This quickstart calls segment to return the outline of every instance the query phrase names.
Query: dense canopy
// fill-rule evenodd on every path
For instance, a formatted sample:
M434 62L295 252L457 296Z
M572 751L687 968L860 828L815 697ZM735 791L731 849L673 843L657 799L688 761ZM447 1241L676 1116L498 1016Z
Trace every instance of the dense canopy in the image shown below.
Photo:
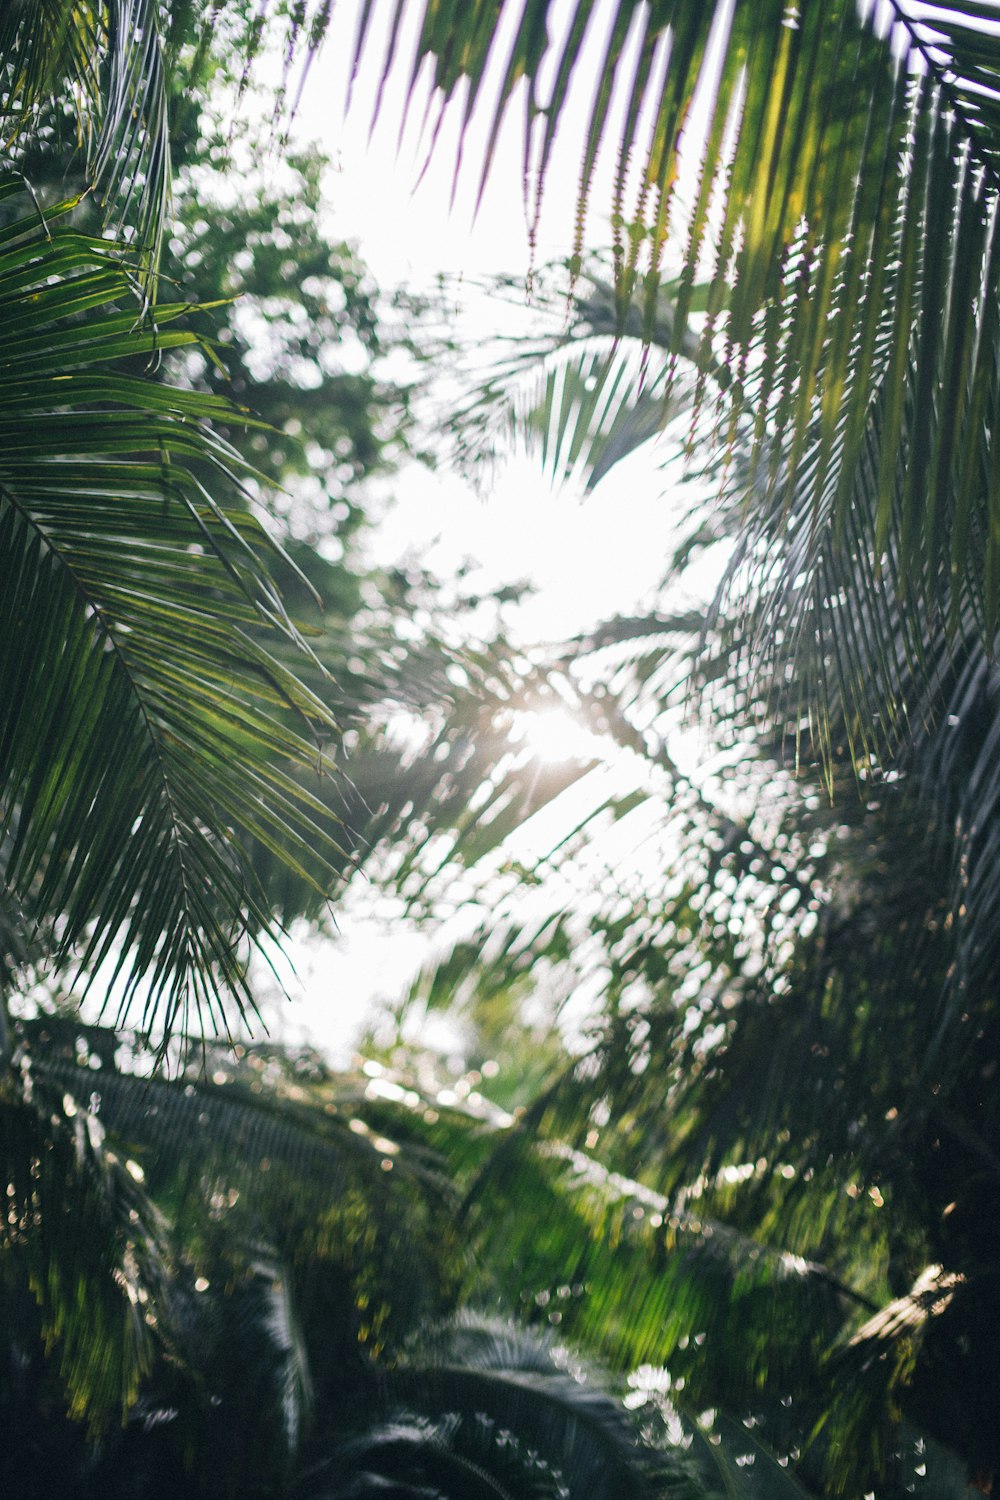
M331 1496L760 1497L990 1493L999 1462L998 802L1000 9L984 0L943 8L833 0L397 2L380 31L371 0L357 8L356 53L389 71L408 23L442 109L488 120L482 180L516 105L524 108L523 191L534 224L570 101L587 97L574 247L566 266L532 272L534 338L478 350L478 377L450 407L447 438L467 469L522 435L552 474L614 486L620 460L651 440L704 481L688 492L665 470L679 535L655 606L544 650L472 633L478 602L363 558L369 482L427 448L409 381L428 347L465 368L412 297L395 321L353 246L327 232L319 157L287 151L285 179L233 195L226 173L249 172L246 132L226 115L285 56L279 112L329 26L330 4L19 0L0 14L0 365L0 1414L0 1476L22 1494ZM250 1038L263 970L294 921L322 926L359 869L437 939L425 966L342 1074L316 1054ZM538 758L517 718L557 704L589 727L592 757ZM611 246L591 242L600 150L612 155ZM703 555L723 558L711 603L684 593ZM693 767L680 739L698 723L710 763Z

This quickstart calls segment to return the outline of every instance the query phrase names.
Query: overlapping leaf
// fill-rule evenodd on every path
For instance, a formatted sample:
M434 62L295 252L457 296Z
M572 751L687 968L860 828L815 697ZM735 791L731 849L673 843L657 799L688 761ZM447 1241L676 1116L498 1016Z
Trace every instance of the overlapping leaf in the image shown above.
M699 293L702 358L724 362L730 396L720 409L719 437L729 440L745 420L767 493L800 494L809 536L849 527L861 483L874 510L866 551L877 575L888 552L909 608L926 610L971 604L987 646L996 628L1000 593L993 474L1000 393L997 372L997 85L1000 57L992 7L970 3L917 22L897 3L862 18L852 0L789 7L781 0L713 6L676 0L646 8L626 0L606 11L591 0L580 0L559 20L547 0L513 7L511 53L487 99L497 27L494 12L460 5L413 6L419 21L418 58L433 57L435 82L446 102L468 81L467 108L488 110L491 130L483 171L492 165L492 143L516 94L526 93L529 125L527 164L535 198L543 192L558 125L583 77L586 38L606 24L606 40L582 149L581 224L602 142L618 151L614 194L620 325L629 300L641 305L647 337L655 326L665 245L671 236L680 256L670 348L681 351ZM615 88L624 102L618 115L610 105Z
M544 1500L561 1496L592 1500L649 1500L668 1495L705 1494L682 1454L660 1449L639 1423L578 1364L571 1372L561 1366L548 1340L511 1325L467 1315L452 1323L423 1330L388 1386L395 1419L343 1449L329 1469L361 1473L352 1487L333 1492L344 1496L378 1494L388 1480L433 1483L433 1495L529 1496Z
M698 337L689 330L680 341L691 371L681 380L669 355L674 343L673 297L680 290L677 282L661 288L652 325L645 327L641 310L634 305L621 312L607 262L588 258L576 279L573 296L567 297L567 265L558 263L534 274L530 309L524 306L524 290L512 277L482 287L494 309L500 301L509 305L511 319L523 322L521 330L496 336L484 358L481 342L466 352L463 380L468 389L458 401L447 424L458 466L473 474L517 443L538 455L544 471L557 483L578 476L589 490L616 464L692 407L697 368L725 379L724 368L702 349ZM693 311L703 311L704 288L693 298Z
M419 1318L442 1315L464 1253L451 1224L456 1194L432 1134L420 1125L426 1101L407 1091L418 1108L366 1094L367 1078L331 1075L316 1059L290 1059L278 1050L251 1052L239 1063L228 1050L205 1051L197 1066L175 1078L138 1076L115 1066L111 1055L122 1042L121 1034L50 1017L23 1027L28 1053L40 1054L34 1071L46 1087L89 1101L96 1122L141 1165L147 1190L166 1214L173 1236L189 1262L211 1277L243 1277L271 1257L293 1281L329 1276L360 1353L376 1356L384 1346L397 1347ZM474 1121L460 1120L444 1133L458 1140L475 1132Z
M153 292L161 237L165 228L170 186L170 149L167 113L167 78L160 33L161 8L152 0L101 0L70 6L59 0L12 0L0 17L0 57L5 65L0 77L0 97L8 147L18 148L37 126L40 114L54 103L71 100L77 113L79 133L86 152L86 173L101 197L109 223L134 236L136 259L145 291Z
M235 414L223 400L151 383L140 368L157 349L191 344L192 335L171 326L181 309L165 308L155 329L137 325L129 275L109 241L89 239L51 219L10 224L0 241L0 313L5 331L0 408L1 673L6 689L0 716L0 804L5 884L47 922L59 954L76 954L83 970L121 976L120 1013L140 994L145 1025L225 1027L221 993L230 992L241 1009L250 1001L243 972L246 939L270 929L272 915L241 848L251 836L293 867L335 876L332 837L313 822L323 809L299 786L291 767L317 764L318 738L333 731L328 711L267 648L267 638L295 638L268 571L279 555L248 510L225 512L211 498L212 474L238 474L239 462L206 424Z

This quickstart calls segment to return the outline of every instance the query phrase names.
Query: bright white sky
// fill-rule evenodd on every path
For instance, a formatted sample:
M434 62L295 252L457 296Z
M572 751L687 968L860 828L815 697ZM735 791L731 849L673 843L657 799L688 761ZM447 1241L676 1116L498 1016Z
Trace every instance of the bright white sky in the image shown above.
M471 556L482 569L466 578L467 587L484 589L530 577L536 592L516 617L515 628L526 641L560 640L599 619L634 610L661 579L674 524L666 483L648 454L639 454L622 466L590 497L548 487L529 458L514 459L498 474L492 494L480 499L456 476L408 469L393 482L396 503L378 542L385 561L411 552L430 569L446 576ZM413 40L399 47L404 64L385 94L382 116L368 134L382 51L376 39L389 7L376 7L372 44L354 88L352 109L344 115L357 9L356 0L341 0L327 44L313 65L298 107L296 135L319 143L338 165L330 186L336 231L355 240L381 287L427 287L441 271L475 277L502 272L527 275L530 257L521 190L521 144L516 100L477 216L473 214L484 127L469 129L463 171L452 200L459 109L447 119L426 172L426 150L410 127L401 150L398 132ZM370 1001L401 994L428 950L427 937L408 930L391 903L381 900L377 916L360 918L349 899L339 914L342 937L336 942L310 940L293 945L296 1006L283 1012L289 1031L342 1053ZM536 257L538 264L567 255L571 246L583 127L582 110L567 116L550 179ZM599 246L609 238L602 205L611 201L608 163L595 184L589 245ZM411 108L411 128L420 118L425 96L418 95Z
M333 30L309 74L297 113L297 129L305 139L316 139L338 164L330 188L337 230L358 241L362 255L383 287L428 287L440 271L474 278L504 272L527 276L530 255L521 188L521 116L515 99L478 215L474 210L487 121L472 119L457 187L454 178L460 108L448 114L428 166L426 143L414 128L423 115L426 91L415 96L402 148L399 131L413 46L412 34L399 47L400 66L387 87L379 121L369 130L383 52L379 42L392 6L376 5L371 42L355 84L351 110L345 110L358 3L348 0L334 8ZM408 472L393 486L398 502L384 529L383 543L390 555L413 549L424 564L446 575L469 556L482 563L483 573L468 580L470 588L495 586L530 576L537 592L517 621L526 639L558 639L616 611L629 610L659 582L674 523L662 478L645 455L615 473L614 480L584 502L578 493L550 490L529 458L517 457L498 474L492 495L483 500L456 476ZM587 89L583 87L576 113L568 113L549 178L536 258L538 265L570 253ZM594 191L590 243L596 247L610 239L603 204L611 204L610 165L605 163ZM599 26L592 40L595 59L603 34ZM496 55L503 59L503 34Z

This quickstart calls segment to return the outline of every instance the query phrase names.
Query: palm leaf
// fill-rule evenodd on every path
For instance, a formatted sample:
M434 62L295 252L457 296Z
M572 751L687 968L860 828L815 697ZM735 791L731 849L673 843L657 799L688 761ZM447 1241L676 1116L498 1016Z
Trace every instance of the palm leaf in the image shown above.
M644 330L641 312L632 305L623 315L606 265L595 257L578 276L572 297L566 297L566 263L546 267L533 276L530 310L510 277L482 287L494 305L499 298L510 304L508 320L523 321L522 331L497 336L487 364L483 363L481 345L463 352L463 381L470 393L457 406L447 424L458 466L472 473L495 460L512 442L538 454L543 470L556 482L578 476L590 490L619 462L693 406L695 378L679 379L671 353L674 342L673 306L680 287L676 282L661 289L653 325ZM681 350L692 369L724 377L723 367L704 353L697 337L690 333L681 337ZM701 308L701 292L694 307Z
M451 1226L457 1192L447 1173L444 1152L479 1155L480 1122L457 1114L430 1130L421 1119L430 1102L415 1091L397 1089L398 1099L376 1094L368 1078L334 1075L314 1057L292 1058L278 1049L256 1048L240 1060L224 1049L203 1048L198 1065L174 1078L138 1075L114 1064L116 1051L125 1059L138 1039L55 1015L20 1025L37 1076L69 1097L87 1098L108 1137L141 1166L147 1191L165 1214L185 1257L214 1283L258 1277L258 1264L272 1260L283 1268L278 1281L287 1281L301 1317L308 1313L308 1289L326 1277L334 1283L356 1356L398 1346L420 1318L442 1316L463 1259L463 1248Z
M151 294L169 205L170 161L166 71L160 32L161 10L154 0L99 0L96 4L66 5L59 0L13 0L0 19L0 57L5 65L0 103L8 149L15 149L35 132L41 112L68 98L77 110L79 135L86 148L86 175L99 194L108 222L120 236L127 227L133 236L139 274L146 291Z
M812 1491L797 1475L785 1456L783 1462L750 1426L723 1412L714 1412L710 1424L700 1420L687 1404L675 1397L679 1404L678 1414L684 1433L691 1445L692 1458L704 1474L712 1476L722 1492L733 1500L739 1497L749 1500L807 1500Z
M458 869L491 869L502 859L505 843L532 818L558 806L562 795L582 783L598 761L588 752L549 764L517 736L517 716L553 704L557 673L535 672L502 640L487 646L458 651L431 646L402 656L398 667L388 661L379 686L388 701L373 706L356 748L343 762L344 780L339 788L333 783L336 812L355 836L358 859L381 863L382 876L401 891L415 911L426 909L433 891ZM410 730L409 743L399 744L399 719ZM594 805L583 814L584 823L599 816L603 807ZM459 672L461 687L447 676Z
M530 1451L525 1452L509 1433L496 1431L477 1413L463 1420L450 1415L433 1420L403 1414L343 1448L336 1459L323 1466L337 1476L327 1478L320 1488L308 1488L309 1500L374 1500L385 1496L392 1500L459 1500L556 1500L562 1493L557 1476Z
M289 1268L261 1250L237 1267L221 1261L199 1262L199 1277L181 1264L172 1284L169 1360L160 1361L147 1379L123 1429L107 1433L93 1465L93 1493L123 1481L139 1494L156 1484L200 1496L229 1488L246 1492L282 1491L299 1455L312 1406L313 1392L305 1334L296 1312Z
M860 488L871 511L862 534L874 581L887 566L909 613L971 608L988 650L998 619L994 468L1000 391L996 363L998 89L1000 52L989 9L974 1L916 20L897 3L863 20L852 1L788 11L780 0L712 6L673 0L649 10L625 0L615 8L584 136L576 253L602 142L615 149L619 332L630 301L641 305L647 340L662 307L664 248L670 236L680 258L669 348L677 355L695 328L704 363L723 361L730 393L720 409L718 436L728 442L744 427L762 485L778 517L799 494L807 538L853 530ZM491 103L483 86L495 33L485 16L458 4L411 5L418 27L417 61L431 56L442 106L468 81L470 107L488 111L484 173L516 89L527 91L526 174L537 202L543 192L560 119L584 72L584 35L595 23L594 0L579 0L558 20L546 0L514 7L512 50ZM616 124L608 104L616 84L628 102ZM694 325L695 288L705 286L704 314Z
M433 1360L405 1373L398 1382L402 1395L420 1408L482 1413L501 1430L513 1432L554 1467L571 1495L639 1497L658 1494L652 1453L646 1450L622 1407L606 1394L539 1357L541 1350L528 1348L526 1361L523 1350L511 1350L512 1339L493 1327L482 1328L473 1348L467 1326L458 1342L463 1358L450 1361L439 1347Z
M0 672L8 688L0 718L0 824L5 842L4 883L50 925L60 921L56 956L74 955L91 976L107 959L124 983L113 1002L123 1017L140 993L145 1026L225 1026L218 986L228 989L242 1011L251 1003L243 967L243 941L271 928L270 911L240 846L252 837L316 879L317 864L334 881L336 850L314 821L323 807L300 787L289 768L318 760L312 726L332 727L328 711L268 649L267 639L297 639L277 596L268 561L278 554L248 510L224 511L208 493L213 473L238 479L243 465L205 423L233 413L226 402L107 368L107 360L146 358L162 347L191 344L192 334L169 326L182 309L163 308L160 326L146 330L135 325L130 279L112 243L29 220L5 228L0 249L0 307L4 320L0 533L3 539Z
M442 1487L435 1493L471 1495L498 1496L581 1497L653 1497L677 1492L685 1461L655 1446L616 1399L587 1379L579 1365L571 1375L558 1362L547 1339L506 1324L467 1315L457 1322L423 1331L405 1362L392 1375L388 1393L397 1410L393 1422L351 1445L345 1454L353 1465L413 1483L432 1481ZM369 1494L359 1478L356 1489L336 1490L336 1494ZM464 1478L462 1465L476 1465Z

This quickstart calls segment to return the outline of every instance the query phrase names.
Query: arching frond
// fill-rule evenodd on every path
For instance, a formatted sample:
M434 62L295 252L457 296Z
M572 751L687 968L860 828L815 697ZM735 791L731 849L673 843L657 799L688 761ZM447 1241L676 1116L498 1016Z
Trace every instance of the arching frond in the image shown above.
M375 1474L414 1484L434 1482L440 1495L471 1495L504 1496L564 1497L568 1500L608 1500L614 1496L648 1500L667 1495L706 1494L706 1487L695 1483L683 1455L658 1446L649 1432L577 1362L568 1370L555 1355L549 1340L503 1323L469 1315L442 1327L423 1330L408 1356L388 1381L388 1396L397 1413L389 1423L346 1447L330 1469L365 1469L350 1488L331 1492L342 1496L376 1494Z
M328 710L269 649L268 640L298 639L280 604L270 569L281 557L249 510L223 511L211 497L212 474L239 477L242 465L206 423L238 415L221 399L152 383L121 364L192 343L192 334L170 326L184 309L163 307L157 328L137 327L130 277L113 242L81 236L51 217L10 223L0 239L0 306L3 312L0 489L0 674L8 686L0 713L0 819L5 885L49 925L57 955L72 956L90 976L106 962L124 984L113 1001L122 1016L139 997L145 1026L224 1028L223 992L246 1008L245 943L271 927L271 914L243 850L252 837L316 881L325 864L332 886L337 858L320 804L296 782L293 766L317 764L319 739L334 730Z
M511 1431L557 1468L571 1495L638 1497L656 1493L650 1454L622 1407L603 1391L594 1388L560 1368L544 1344L509 1329L466 1319L449 1339L447 1332L429 1344L424 1358L411 1356L410 1368L400 1373L400 1395L424 1411L482 1412L501 1430Z
M505 63L493 56L499 27L494 10L453 4L411 7L418 24L417 60L433 58L435 83L444 104L467 85L466 114L486 112L491 144L517 95L527 105L526 175L533 204L542 195L559 125L582 82L588 49L607 28L583 138L579 222L590 197L602 143L618 157L613 198L619 329L630 304L641 306L644 336L651 339L670 278L672 358L695 332L705 366L714 359L727 377L722 400L700 381L701 398L716 411L718 440L748 439L756 482L779 526L790 515L804 544L858 536L874 599L884 574L912 619L969 611L989 651L1000 612L995 473L1000 384L996 366L1000 45L990 8L971 2L928 14L895 0L886 7L745 0L715 6L672 0L647 7L627 0L606 10L591 0L577 0L563 16L545 1L503 7L513 40Z
M481 344L465 351L463 375L470 392L461 397L447 423L457 465L472 475L517 444L538 456L544 471L555 483L577 477L589 489L637 448L692 409L698 369L724 377L724 367L703 351L699 339L689 331L681 337L681 350L691 372L679 378L671 354L674 336L673 301L680 283L662 287L652 327L644 330L639 309L632 305L622 314L606 262L595 257L576 278L572 295L566 295L567 265L550 265L533 276L530 309L524 306L524 290L509 276L483 286L492 310L504 302L521 330L495 336L484 362ZM698 288L693 311L703 311L704 289Z
M320 1486L308 1489L309 1500L375 1500L386 1496L400 1500L528 1500L556 1500L567 1491L560 1487L558 1475L513 1436L475 1412L460 1416L451 1412L434 1420L403 1413L344 1447L336 1458L323 1466L332 1472Z

